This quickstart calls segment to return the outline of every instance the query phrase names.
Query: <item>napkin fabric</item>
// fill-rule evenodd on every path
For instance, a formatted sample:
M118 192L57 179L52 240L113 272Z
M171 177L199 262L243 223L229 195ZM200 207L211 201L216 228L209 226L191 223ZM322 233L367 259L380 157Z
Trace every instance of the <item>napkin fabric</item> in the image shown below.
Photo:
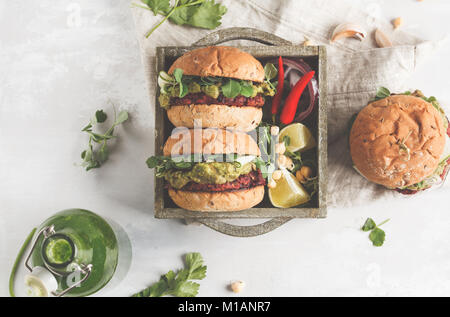
M280 1L266 0L224 0L219 1L228 8L219 28L236 27L251 27L272 33L296 44L302 44L306 37L315 45L327 45L328 61L328 139L329 143L328 162L328 206L341 206L356 205L382 198L388 198L398 194L367 181L353 170L346 136L349 118L361 109L374 97L377 87L384 86L395 92L406 90L403 86L404 81L414 72L416 65L430 55L435 48L436 43L426 42L400 30L393 30L392 24L380 18L382 8L375 3L367 1L333 0L284 0ZM189 46L212 31L175 25L169 22L163 23L148 39L143 35L163 18L141 8L132 8L148 87L150 104L149 111L153 112L156 89L155 55L157 46ZM344 39L333 43L329 42L335 26L345 22L351 22L359 25L367 31L367 37L362 41L355 39ZM378 27L391 38L394 46L389 48L377 48L374 38L374 32ZM361 10L361 2L368 2L365 11ZM245 41L245 45L255 45L255 43ZM138 4L138 0L131 1Z

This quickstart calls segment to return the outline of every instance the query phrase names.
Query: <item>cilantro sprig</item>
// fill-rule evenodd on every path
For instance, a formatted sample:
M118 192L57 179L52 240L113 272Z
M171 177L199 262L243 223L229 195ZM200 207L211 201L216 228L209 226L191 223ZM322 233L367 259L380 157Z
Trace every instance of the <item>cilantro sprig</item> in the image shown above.
M375 221L371 218L367 218L367 219L361 229L365 232L369 232L370 230L369 239L372 241L373 245L378 247L383 245L383 244L385 240L385 232L381 229L379 227L389 221L391 219L388 219L384 221L377 225L376 225Z
M161 276L160 280L149 287L133 295L133 297L160 297L168 295L179 297L195 297L198 293L200 285L192 280L203 280L206 276L207 268L200 253L188 253L185 257L185 268L175 272L172 270Z
M142 0L139 4L135 3L132 5L152 11L156 17L156 15L162 15L165 17L145 35L147 38L162 24L167 20L169 20L178 25L187 25L199 28L210 29L214 29L221 25L221 17L227 12L227 8L225 6L215 3L215 0L176 0L173 6L170 5L170 0Z
M117 137L113 135L115 127L128 120L128 111L122 111L116 116L115 116L113 125L103 134L97 133L93 131L93 127L97 124L104 123L107 119L107 114L102 110L97 110L94 117L90 120L89 124L81 130L89 135L89 141L88 148L81 153L81 157L83 160L82 166L86 168L86 172L94 168L98 168L109 159L109 150L107 145L107 141ZM98 146L94 147L94 143L98 144Z

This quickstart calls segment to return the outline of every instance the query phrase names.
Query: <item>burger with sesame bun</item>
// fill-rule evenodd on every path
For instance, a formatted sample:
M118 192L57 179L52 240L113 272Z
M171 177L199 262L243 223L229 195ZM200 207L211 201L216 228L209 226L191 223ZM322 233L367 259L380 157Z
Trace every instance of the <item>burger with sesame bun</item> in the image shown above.
M450 136L449 121L435 97L426 98L420 91L392 94L385 88L382 88L378 91L376 100L368 104L356 117L352 125L349 138L351 156L356 170L368 180L405 194L414 194L443 182L450 168Z
M148 168L155 168L156 177L165 178L168 194L175 204L184 209L195 211L237 211L250 208L261 202L264 196L264 190L265 180L259 167L264 164L260 158L260 151L258 146L251 136L243 132L218 129L180 129L174 132L166 142L163 149L163 156L152 156L147 161Z
M160 88L159 100L160 106L166 109L168 117L174 126L181 127L193 128L195 121L199 122L203 127L228 128L244 131L250 131L256 128L261 121L263 113L262 108L265 102L265 96L275 96L276 89L270 81L276 74L276 68L272 67L268 73L257 59L251 55L236 48L223 46L212 46L192 50L175 60L167 72L160 72L158 78L158 84Z

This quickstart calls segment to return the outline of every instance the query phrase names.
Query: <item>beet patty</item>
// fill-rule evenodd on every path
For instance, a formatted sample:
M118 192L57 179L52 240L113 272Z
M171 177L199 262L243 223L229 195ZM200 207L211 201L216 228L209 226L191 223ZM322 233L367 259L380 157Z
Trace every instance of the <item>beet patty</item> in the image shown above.
M180 105L203 104L217 104L222 105L237 106L241 107L244 106L259 107L263 107L265 100L263 96L259 95L252 97L237 96L236 98L227 98L220 94L218 98L214 98L204 93L192 93L180 98L171 98L170 103L172 105Z

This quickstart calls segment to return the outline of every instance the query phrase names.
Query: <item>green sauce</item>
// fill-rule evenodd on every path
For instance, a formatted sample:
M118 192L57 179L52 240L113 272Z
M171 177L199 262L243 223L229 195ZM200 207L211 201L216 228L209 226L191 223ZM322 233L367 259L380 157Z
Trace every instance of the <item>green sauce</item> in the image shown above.
M62 238L58 238L50 241L47 245L45 251L47 258L51 263L58 264L62 264L67 262L71 260L73 254L73 250L71 245L66 239Z
M166 173L165 178L174 188L180 189L190 182L194 182L204 184L222 184L233 181L241 175L247 174L252 171L252 164L250 163L243 165L237 163L221 162L212 162L208 163L196 163L191 170L171 170Z

